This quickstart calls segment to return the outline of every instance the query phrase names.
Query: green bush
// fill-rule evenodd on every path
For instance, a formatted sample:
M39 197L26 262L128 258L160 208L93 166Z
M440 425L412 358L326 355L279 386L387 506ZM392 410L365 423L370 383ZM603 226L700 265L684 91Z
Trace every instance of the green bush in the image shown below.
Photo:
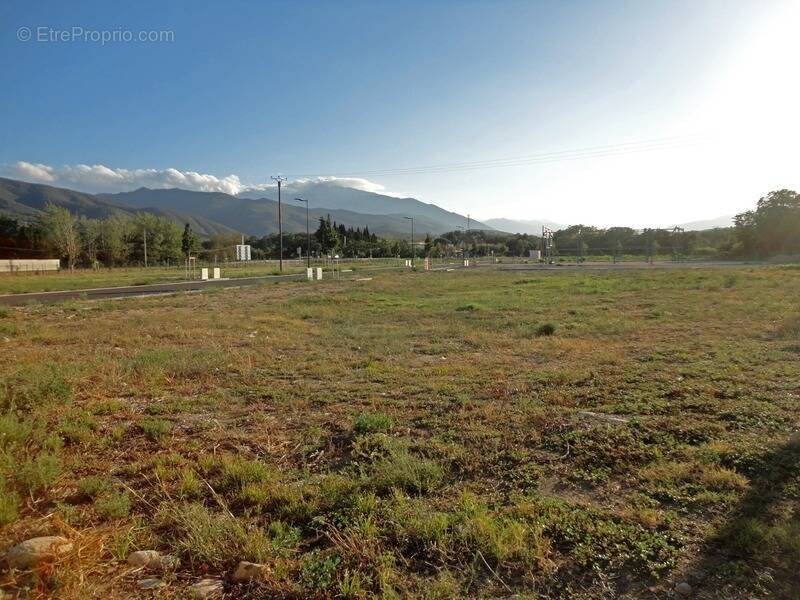
M376 433L388 433L392 427L392 421L390 417L384 413L380 412L376 413L360 413L355 419L353 423L353 429L357 434Z
M95 509L100 517L106 520L115 520L124 518L129 514L131 507L130 496L125 492L116 492L109 495L98 498L95 502Z
M316 550L304 556L301 568L301 580L306 587L314 591L323 591L331 587L341 559L335 555L325 555Z
M94 498L110 490L111 486L111 482L104 477L98 476L89 476L77 481L77 487L78 495L83 498Z
M138 426L148 440L159 442L168 436L171 431L171 422L163 419L148 417L139 422Z

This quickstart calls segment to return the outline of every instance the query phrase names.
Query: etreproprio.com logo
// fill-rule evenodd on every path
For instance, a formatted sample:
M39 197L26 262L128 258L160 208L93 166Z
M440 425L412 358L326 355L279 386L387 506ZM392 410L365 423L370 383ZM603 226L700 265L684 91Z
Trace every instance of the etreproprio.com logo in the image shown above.
M122 28L112 29L89 29L79 26L75 26L67 28L57 28L46 26L40 26L32 27L22 26L17 29L16 36L18 41L25 42L48 43L94 43L102 45L118 43L167 43L175 41L175 35L173 30L140 30L136 31Z

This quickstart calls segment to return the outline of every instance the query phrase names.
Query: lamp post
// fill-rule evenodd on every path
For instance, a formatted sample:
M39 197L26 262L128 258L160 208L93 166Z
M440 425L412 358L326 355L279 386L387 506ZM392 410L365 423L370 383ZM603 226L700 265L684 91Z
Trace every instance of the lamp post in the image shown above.
M414 235L414 218L407 216L403 218L410 220L411 224L411 238L412 258L411 263L413 268L415 262L415 258Z
M309 216L309 203L307 199L295 198L295 200L301 202L305 203L306 209L307 248L307 267L310 268L310 239Z
M283 243L282 220L281 197L281 186L283 181L286 181L286 178L279 175L277 176L271 176L271 178L277 182L278 190L278 214L279 236L279 243L280 247L279 256L279 270L283 272Z

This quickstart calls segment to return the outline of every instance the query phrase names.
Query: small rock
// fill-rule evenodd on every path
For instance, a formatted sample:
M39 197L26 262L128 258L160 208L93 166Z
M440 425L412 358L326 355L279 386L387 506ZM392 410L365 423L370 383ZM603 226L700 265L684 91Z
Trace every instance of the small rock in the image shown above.
M142 550L133 552L128 556L127 561L131 566L138 567L148 567L152 564L158 563L161 557L160 551L152 550Z
M35 566L45 561L53 559L59 555L69 552L72 548L72 544L65 538L58 536L44 536L27 540L13 547L8 551L6 559L10 567L21 569L27 569Z
M188 591L191 597L201 600L208 600L222 597L224 590L222 581L215 579L203 579L191 586Z
M683 597L687 597L691 595L693 590L690 584L686 582L681 582L676 585L675 589L676 593Z
M137 582L138 588L144 590L148 590L157 589L165 586L165 583L161 580L157 578L147 578Z
M127 561L131 566L153 570L169 570L177 568L180 563L179 559L173 555L163 555L159 552L155 550L143 550L131 553L128 557Z
M173 570L177 569L180 565L180 560L177 556L171 555L161 555L159 562L159 568L166 571L169 570Z
M233 582L246 582L261 579L269 567L261 564L244 561L240 561L232 577Z

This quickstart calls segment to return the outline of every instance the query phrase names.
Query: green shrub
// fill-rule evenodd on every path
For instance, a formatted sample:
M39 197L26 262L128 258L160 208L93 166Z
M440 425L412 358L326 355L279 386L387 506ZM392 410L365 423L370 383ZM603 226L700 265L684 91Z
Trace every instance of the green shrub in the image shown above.
M390 417L384 413L380 412L376 413L360 413L355 419L353 423L353 429L357 434L376 433L388 433L392 427L392 421Z
M159 442L168 436L171 431L171 422L163 419L148 417L139 422L138 426L148 440Z
M191 503L189 504L163 505L156 516L156 521L168 545L172 546L181 557L191 564L200 564L205 563L212 568L220 570L233 566L239 560L263 563L276 553L274 541L263 528L256 527L244 520L238 519L226 513L214 513L201 504Z
M18 494L12 490L7 490L4 482L0 479L0 526L5 526L17 520L20 501Z
M111 483L107 478L99 476L89 476L77 481L77 487L78 495L83 498L94 498L110 490L111 488Z
M405 450L397 450L388 456L380 459L373 463L370 468L368 484L378 492L386 492L393 488L401 489L409 492L422 493L427 493L440 485L444 478L444 470L439 464L432 460L415 456Z
M26 365L16 371L13 375L5 378L5 385L0 385L0 409L9 409L13 407L26 412L53 403L67 403L72 397L72 388L69 382L64 378L63 371L53 365Z
M124 518L129 514L131 507L130 497L127 492L116 492L109 495L103 496L99 498L95 501L95 509L100 517L106 520L115 520Z
M331 587L341 559L336 555L325 555L318 551L313 551L304 556L301 568L301 580L306 587L314 591L323 591Z
M47 452L43 452L34 457L30 457L20 464L16 472L15 477L21 489L28 493L32 494L49 488L58 477L60 473L61 466L60 459L54 454Z
M473 312L477 311L481 309L480 305L473 303L464 305L458 306L455 310L459 312Z

